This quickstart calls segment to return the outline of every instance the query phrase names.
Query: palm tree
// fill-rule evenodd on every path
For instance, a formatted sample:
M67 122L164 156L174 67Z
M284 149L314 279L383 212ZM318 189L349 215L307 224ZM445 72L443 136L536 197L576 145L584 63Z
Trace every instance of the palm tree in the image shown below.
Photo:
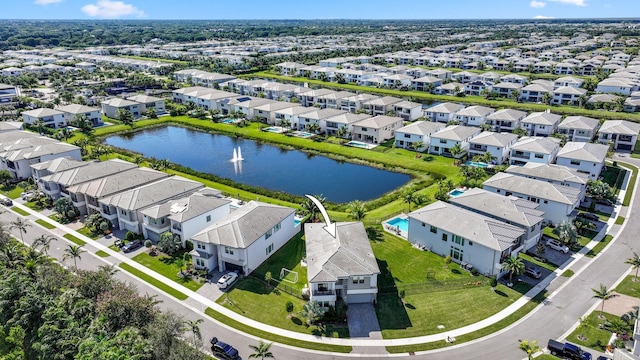
M480 124L479 128L483 131L490 131L494 128L493 127L491 124L483 123L484 124Z
M579 333L578 338L582 341L588 340L587 339L584 335L584 331L585 329L590 327L590 325L586 317L583 317L579 318L579 323L576 329L580 331L580 335Z
M314 123L307 124L305 127L307 132L313 133L317 133L321 128L319 124L314 122Z
M339 138L343 138L347 135L348 131L347 127L346 126L342 126L338 128L335 133L335 136Z
M502 265L502 269L503 269L509 272L509 281L511 284L513 275L519 275L523 273L525 269L525 264L520 258L516 257L508 257Z
M521 92L519 90L515 89L514 90L513 89L509 95L513 100L513 101L518 102L520 101Z
M625 261L625 263L631 265L633 270L634 268L636 271L633 281L636 282L638 281L638 271L640 267L640 258L636 252L633 252L633 257L629 258Z
M198 319L196 320L189 320L185 321L185 324L186 330L191 331L193 335L193 345L196 346L197 341L202 339L201 330L200 332L199 324L203 323L205 321L202 319Z
M547 92L546 92L542 94L542 96L541 101L545 104L550 105L552 100L553 99L551 94Z
M463 150L460 144L458 143L457 143L452 147L450 148L450 152L454 159L454 163L458 164L458 155L462 154Z
M511 132L519 137L521 137L527 135L528 131L524 128L521 127L517 127Z
M602 300L602 304L600 312L599 318L602 319L604 318L602 314L603 313L605 301L613 297L613 295L612 291L608 290L606 286L601 283L599 289L597 289L591 288L594 293L593 298L597 298Z
M132 113L129 110L122 108L116 112L116 117L124 124L133 127L134 122L134 118Z
M570 245L577 243L579 236L577 229L574 225L569 222L562 222L553 229L553 233L556 234L563 243Z
M422 147L424 147L424 142L422 141L416 141L412 143L411 146L414 150L419 152Z
M45 255L48 253L48 250L52 241L57 241L57 238L45 234L35 239L33 243L33 247L38 248L39 248L43 251Z
M55 136L56 136L57 139L64 141L66 141L73 136L73 132L68 128L65 127L57 131Z
M350 216L356 221L362 221L366 215L366 209L365 204L360 201L357 200L350 202L347 207L347 210Z
M18 217L15 221L11 222L10 228L13 229L18 229L19 231L21 240L23 245L25 244L23 237L23 233L26 234L27 232L27 227L31 227L31 226L27 221L23 219Z
M291 121L287 119L282 119L279 124L279 126L287 130L289 130L291 127Z
M76 245L68 245L68 248L64 250L65 253L63 257L63 261L69 258L72 258L74 262L74 267L77 271L77 259L81 259L81 254L86 252L85 250L80 247L82 246Z
M519 344L519 348L527 354L529 360L533 359L533 355L541 350L540 346L537 345L537 341L532 341L524 340Z
M271 358L275 359L274 355L270 352L270 348L272 344L273 343L264 343L261 339L258 344L258 346L250 345L249 346L254 353L253 353L248 357L251 358L260 358L263 360L266 358Z

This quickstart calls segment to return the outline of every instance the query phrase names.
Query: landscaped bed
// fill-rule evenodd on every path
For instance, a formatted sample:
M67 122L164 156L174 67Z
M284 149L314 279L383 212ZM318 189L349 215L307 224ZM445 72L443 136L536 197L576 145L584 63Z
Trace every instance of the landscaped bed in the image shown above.
M184 286L193 291L197 291L203 284L195 280L191 277L183 277L177 276L181 269L175 264L175 260L178 257L183 256L183 252L176 253L172 257L165 255L152 256L147 252L145 251L133 257L133 260L170 279ZM187 269L183 267L183 272Z
M636 281L635 275L635 271L632 275L626 276L624 280L614 289L615 292L633 297L640 298L640 279Z
M609 322L615 319L619 319L621 317L606 313L601 314L607 319L605 320L599 318L600 311L594 311L586 317L586 326L579 327L575 330L567 337L567 341L599 351L604 353L606 345L607 345L612 335L613 332L600 328L600 324L602 324L606 321Z

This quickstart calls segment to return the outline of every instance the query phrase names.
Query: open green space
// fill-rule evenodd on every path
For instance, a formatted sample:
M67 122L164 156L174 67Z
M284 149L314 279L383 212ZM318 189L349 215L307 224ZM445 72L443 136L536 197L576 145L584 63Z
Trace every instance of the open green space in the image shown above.
M41 219L37 219L35 222L40 225L48 229L52 229L56 228L56 226L46 221Z
M555 271L558 267L556 264L548 262L544 262L540 261L533 257L527 254L523 253L519 253L519 257L525 260L542 268L544 268L551 271Z
M639 279L636 279L635 274L635 269L632 275L626 276L624 280L614 289L615 292L633 297L640 298L640 283Z
M182 257L184 252L179 252L171 256L161 254L157 256L152 256L147 252L145 251L133 257L133 260L146 267L184 286L193 291L197 291L204 284L195 280L191 277L179 276L180 268L176 263L176 260L180 257ZM186 266L181 269L186 273Z
M382 95L393 96L433 102L455 102L473 105L481 105L496 108L508 108L531 112L536 111L544 111L550 108L553 113L564 115L580 115L603 119L622 119L634 121L640 121L640 114L634 113L617 112L601 110L590 110L572 106L516 102L509 98L501 98L489 100L481 96L472 96L456 97L448 95L437 95L419 91L407 91L391 89L385 89L352 84L341 84L333 82L326 82L319 80L279 75L268 71L262 71L239 76L245 78L264 78L275 79L287 83L307 83L312 86L316 85L323 88L344 90Z
M23 216L28 216L30 215L29 212L26 211L16 206L12 206L14 207L9 208L13 211Z
M0 187L0 193L12 199L16 199L20 197L21 193L25 190L15 185L6 185L8 186L4 186Z
M63 235L63 237L77 245L82 246L86 245L86 242L71 234L67 234Z
M163 281L158 280L153 277L148 275L125 263L120 263L119 267L123 269L144 281L172 296L180 300L185 300L189 297L187 295L162 282Z
M280 274L283 267L298 273L298 277L297 282L293 283L293 276L284 277L286 281L282 281L282 285L287 286L300 291L307 285L307 267L301 266L301 259L305 257L306 248L302 230L290 240L281 248L275 254L270 257L255 270L251 275L260 279L264 279L267 272L271 273L273 279L280 281Z
M620 319L620 317L615 315L609 314L605 312L601 314L607 319L605 320L599 318L600 311L594 311L586 317L586 326L576 328L567 338L567 341L582 346L597 350L601 352L604 352L610 338L611 338L612 332L604 329L600 329L598 326L606 321L611 321L615 319Z
M541 354L541 355L534 357L534 359L541 360L557 360L561 359L557 357L549 354ZM545 344L537 344L542 348L546 346L546 344Z
M97 233L85 227L83 227L75 231L94 240L96 240L104 236L104 233L100 232Z
M588 244L598 233L594 231L588 229L583 232L578 239L579 248L581 248ZM559 236L552 232L554 228L548 226L543 229L543 234L549 237L559 240ZM571 249L574 250L576 249Z
M622 186L626 172L626 170L616 166L611 165L607 163L606 170L601 173L602 180L615 190L616 194Z
M212 318L238 330L265 340L287 345L308 349L333 352L348 353L352 351L352 347L348 346L309 342L282 336L251 327L245 324L228 317L218 312L211 308L206 308L205 313Z
M595 256L603 250L613 238L613 236L611 235L606 235L603 239L594 246L594 247L585 255L589 257L593 257Z
M232 289L216 300L217 303L229 309L254 320L280 328L297 332L320 336L346 338L350 335L346 323L337 325L331 324L316 325L308 326L305 321L299 313L306 301L290 295L273 287L253 277L245 277L236 283ZM286 305L290 300L295 305L292 313L287 312Z
M103 258L111 256L108 253L102 250L100 250L96 252L96 256L97 254L98 256Z

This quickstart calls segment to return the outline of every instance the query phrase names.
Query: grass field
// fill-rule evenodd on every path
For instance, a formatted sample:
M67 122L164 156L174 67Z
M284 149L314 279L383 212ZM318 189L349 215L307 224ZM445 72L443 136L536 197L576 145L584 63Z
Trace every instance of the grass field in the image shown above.
M281 248L254 271L251 275L263 280L266 273L270 271L273 279L280 280L280 274L283 267L298 273L298 278L296 283L292 283L293 277L294 276L290 275L284 279L288 280L281 283L295 289L300 290L307 285L307 267L301 267L301 260L305 255L306 249L302 231L290 240Z
M595 256L604 249L613 238L613 236L611 235L606 235L603 239L594 246L594 247L585 255L589 257L593 257Z
M98 256L103 258L111 256L108 253L102 250L100 250L96 252L96 256L97 254Z
M614 319L619 319L619 316L606 313L606 312L602 315L606 317L606 320L599 319L600 311L594 311L585 318L587 326L575 330L567 337L567 341L579 345L600 351L600 352L604 352L612 333L607 330L601 329L597 326L606 321L610 321Z
M86 245L86 242L71 234L65 234L63 237L69 240L77 245L82 246Z
M12 206L14 207L9 208L13 211L23 216L29 216L30 214L26 211L16 206Z
M19 198L21 194L24 190L16 185L8 185L10 186L6 186L0 187L0 193L12 199L14 199Z
M640 298L640 281L635 281L636 279L635 274L636 276L635 269L630 276L629 274L614 290L615 292L633 297Z
M35 222L40 225L48 229L52 229L56 228L56 226L46 221L41 219L37 219Z
M176 254L172 257L164 255L152 256L145 251L133 257L133 260L146 267L184 286L193 291L197 291L203 284L189 277L179 277L180 268L175 263L175 261L178 256L182 256L182 253ZM186 267L181 270L186 271Z
M174 297L180 300L185 300L189 297L181 292L146 274L125 263L120 263L119 267L146 282L165 292Z

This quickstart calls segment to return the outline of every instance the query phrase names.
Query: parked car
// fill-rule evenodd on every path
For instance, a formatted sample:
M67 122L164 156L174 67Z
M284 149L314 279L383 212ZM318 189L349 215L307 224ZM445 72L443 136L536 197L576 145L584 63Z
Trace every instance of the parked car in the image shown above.
M525 269L525 273L526 275L536 279L540 279L541 275L541 271L534 267L526 267Z
M13 204L12 200L9 198L4 198L0 200L0 203L5 206L12 206Z
M558 240L554 239L547 239L546 244L548 246L553 249L561 252L565 254L569 252L569 248Z
M122 247L122 251L126 253L129 252L133 251L143 246L143 244L141 240L134 240L130 242Z
M547 346L548 350L550 351L551 355L557 356L564 359L579 360L592 360L592 356L589 352L584 352L581 348L576 345L569 343L564 343L556 341L557 340L550 339Z
M608 206L615 206L615 203L612 201L608 199L599 199L595 200L597 204Z
M210 341L211 345L211 349L214 354L218 357L228 360L234 360L239 358L237 350L232 346L226 343L219 341L216 337L212 337Z
M238 277L238 274L234 272L228 272L219 279L217 283L219 288L222 289L228 288Z
M583 212L581 214L580 212L577 216L588 220L595 221L599 221L599 217L595 214Z

